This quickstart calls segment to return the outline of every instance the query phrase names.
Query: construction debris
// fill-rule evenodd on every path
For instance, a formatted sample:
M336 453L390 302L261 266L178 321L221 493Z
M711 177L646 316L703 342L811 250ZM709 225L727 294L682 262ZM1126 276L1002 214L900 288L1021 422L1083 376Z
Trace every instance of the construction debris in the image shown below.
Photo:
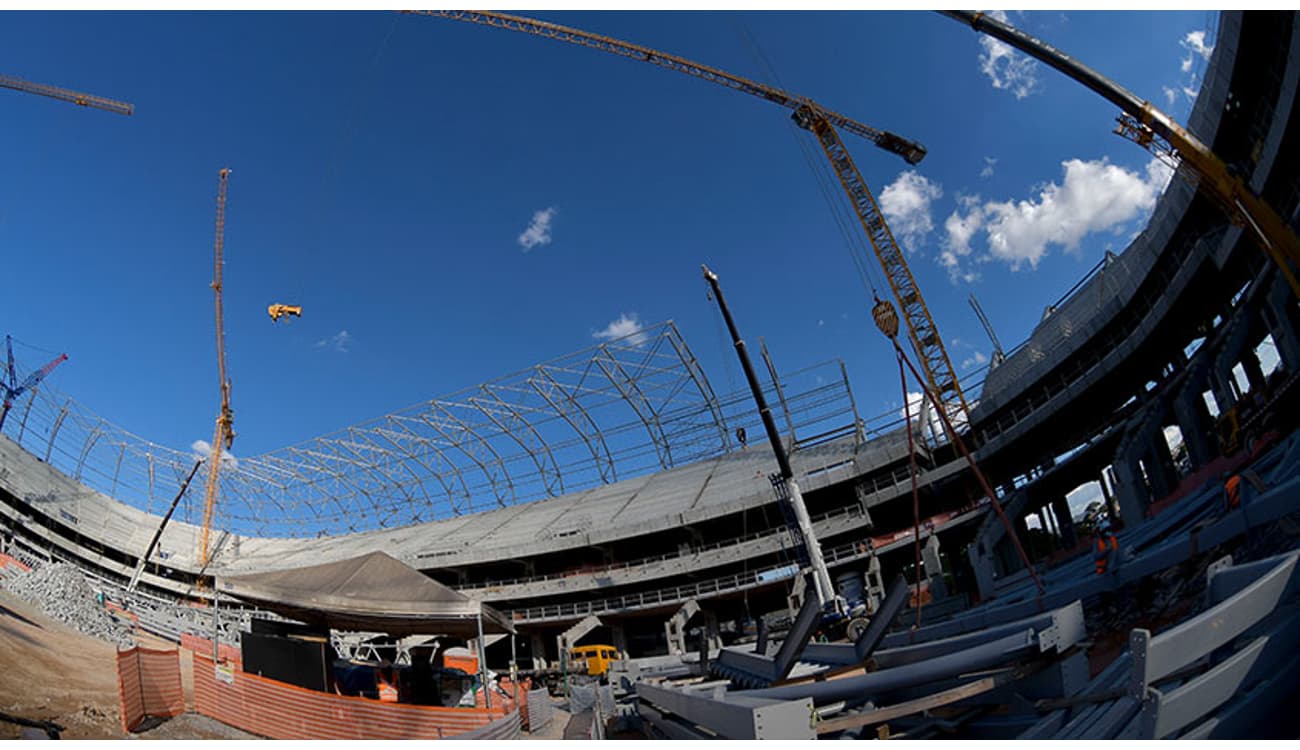
M99 605L96 593L78 569L70 564L59 563L44 566L32 572L4 579L2 584L7 591L39 608L45 615L86 635L123 647L131 647L134 642L129 628L118 621Z

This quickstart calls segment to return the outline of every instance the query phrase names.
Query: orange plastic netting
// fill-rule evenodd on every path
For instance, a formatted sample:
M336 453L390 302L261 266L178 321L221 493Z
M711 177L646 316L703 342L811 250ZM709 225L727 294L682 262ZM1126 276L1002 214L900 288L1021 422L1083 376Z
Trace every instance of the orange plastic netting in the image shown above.
M494 700L492 709L441 707L386 703L372 699L323 693L245 673L233 666L219 668L207 657L197 651L194 656L194 682L195 708L199 713L252 733L275 739L359 740L364 739L435 739L448 738L484 727L512 712Z
M166 718L181 714L185 710L180 671L179 652L175 650L166 651L135 647L117 653L117 672L122 724L124 732L133 732L148 716Z

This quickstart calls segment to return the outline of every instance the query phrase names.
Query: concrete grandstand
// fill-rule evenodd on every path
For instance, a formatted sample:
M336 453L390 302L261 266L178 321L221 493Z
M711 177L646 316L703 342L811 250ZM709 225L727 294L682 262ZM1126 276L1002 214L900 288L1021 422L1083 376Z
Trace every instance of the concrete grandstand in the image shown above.
M508 614L530 639L528 655L554 658L554 636L590 615L599 615L612 642L636 656L666 653L665 621L684 608L703 609L709 623L739 623L785 606L795 577L794 544L768 478L776 466L766 444L738 441L737 428L761 434L748 394L716 394L676 327L669 323L265 456L233 458L222 479L215 561L207 571L196 565L201 489L191 488L141 579L147 591L164 598L197 597L203 577L295 567L381 550ZM1263 408L1269 400L1294 403L1300 362L1300 311L1274 267L1194 184L1175 176L1141 234L1046 311L1034 334L987 374L968 431L980 462L1037 559L1078 552L1081 539L1065 495L1083 485L1099 481L1111 512L1129 528L1141 524L1151 508L1210 478L1253 439L1295 430L1295 411ZM945 441L924 433L916 446L926 559L913 571L908 439L897 414L864 420L838 364L820 365L823 385L804 371L777 378L769 361L770 392L831 573L844 587L875 589L898 572L929 579L935 599L991 598L1025 576L965 462ZM8 550L74 562L108 581L127 581L195 456L150 443L103 421L87 408L47 389L18 404L0 443L0 511ZM1300 33L1294 13L1225 13L1189 126L1295 226L1300 200ZM1265 374L1254 351L1268 338L1279 352L1280 368ZM1176 426L1187 456L1177 461L1164 436ZM1230 417L1236 430L1220 444L1216 417Z

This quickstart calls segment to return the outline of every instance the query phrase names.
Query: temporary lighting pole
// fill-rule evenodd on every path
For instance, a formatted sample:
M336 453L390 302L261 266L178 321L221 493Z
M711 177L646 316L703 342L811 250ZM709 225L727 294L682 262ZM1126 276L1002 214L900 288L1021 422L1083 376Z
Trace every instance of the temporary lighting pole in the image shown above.
M833 586L809 516L783 444L748 355L744 342L740 337L730 311L726 304L716 275L706 266L702 266L703 273L710 286L726 322L748 383L759 410L761 419L776 457L781 477L788 492L788 501L793 511L804 542L813 572L814 587L822 607L836 600Z

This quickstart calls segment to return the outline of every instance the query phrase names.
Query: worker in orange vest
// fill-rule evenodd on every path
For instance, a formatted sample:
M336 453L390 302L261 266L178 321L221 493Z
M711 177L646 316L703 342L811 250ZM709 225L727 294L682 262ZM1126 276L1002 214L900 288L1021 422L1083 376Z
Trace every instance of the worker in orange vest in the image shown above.
M1111 530L1109 518L1103 514L1098 521L1094 557L1097 575L1106 574L1110 553L1117 550L1117 539Z
M398 702L398 691L395 670L384 668L379 668L376 672L379 700L383 702L394 703Z
M1227 508L1232 511L1240 506L1241 498L1241 475L1237 474L1233 474L1225 481L1225 496Z

